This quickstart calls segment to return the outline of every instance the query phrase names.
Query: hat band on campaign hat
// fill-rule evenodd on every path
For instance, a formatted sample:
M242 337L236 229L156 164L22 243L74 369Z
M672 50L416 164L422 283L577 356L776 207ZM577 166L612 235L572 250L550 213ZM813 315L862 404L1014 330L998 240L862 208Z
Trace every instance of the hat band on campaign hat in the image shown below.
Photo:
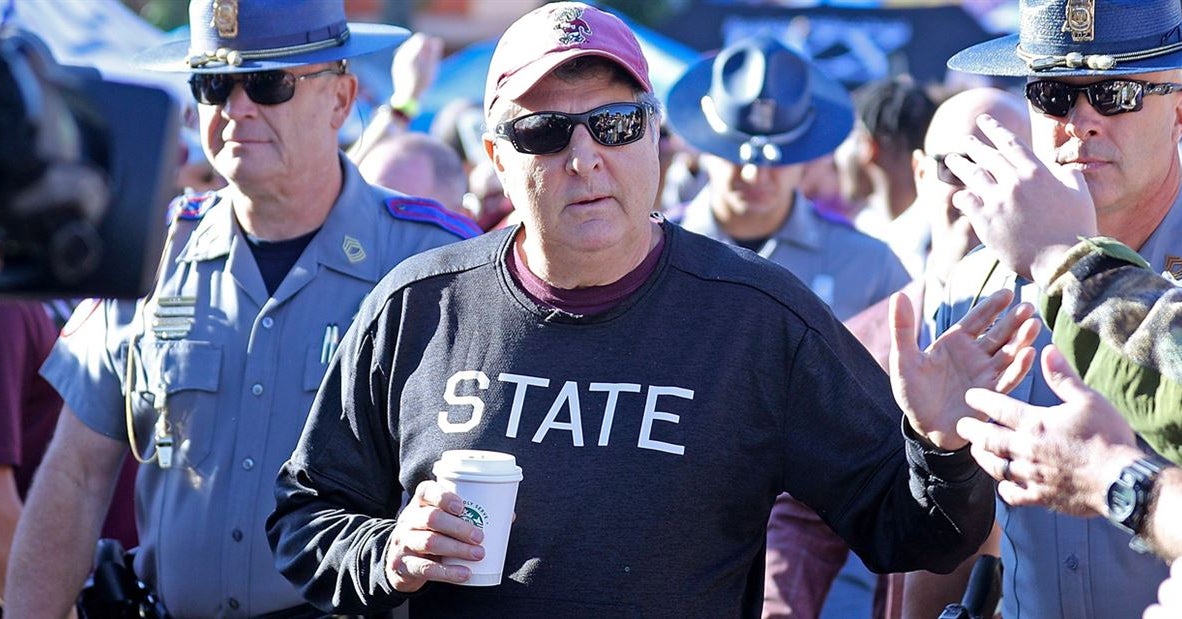
M1132 75L1182 69L1182 4L1177 0L1019 0L1019 32L973 45L953 55L946 64L949 68L965 72L1001 76L1026 77L1067 77Z
M815 117L815 111L810 108L799 124L786 131L767 134L750 134L732 129L722 118L712 97L708 94L702 97L700 101L703 117L712 130L720 135L745 141L739 147L738 156L746 163L758 163L762 161L773 165L779 162L783 157L781 146L791 144L809 131Z
M346 27L336 37L319 41L289 46L255 50L235 50L220 48L216 51L192 54L188 59L189 66L195 68L204 67L208 64L216 62L235 67L241 66L245 61L281 58L340 46L347 42L350 35L349 31Z
M1020 45L1015 49L1018 57L1025 61L1032 71L1037 72L1060 68L1075 69L1089 69L1099 71L1111 70L1121 62L1125 62L1149 59L1165 55L1182 50L1182 40L1171 44L1137 52L1102 54L1083 54L1079 52L1072 52L1060 55L1050 55L1032 54L1022 49Z
M395 47L410 35L406 29L390 25L348 21L343 0L191 0L189 6L189 36L170 40L140 52L133 59L134 64L147 70L182 73L241 73L290 69L296 67L341 61Z

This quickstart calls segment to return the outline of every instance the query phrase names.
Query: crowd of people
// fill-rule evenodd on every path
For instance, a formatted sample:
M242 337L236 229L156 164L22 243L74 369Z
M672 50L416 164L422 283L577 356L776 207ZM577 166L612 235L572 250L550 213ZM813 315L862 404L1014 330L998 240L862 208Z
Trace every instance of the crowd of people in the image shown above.
M1180 617L1182 609L1182 231L1182 5L1175 0L1021 0L1019 33L969 47L948 61L958 71L1026 80L1018 90L982 86L953 93L897 74L850 92L773 33L740 38L689 66L662 100L636 35L611 12L575 1L546 4L517 19L502 35L491 59L483 102L456 102L427 133L410 130L419 99L435 78L443 51L440 39L389 25L348 23L341 0L192 0L189 38L146 50L134 61L146 70L188 74L196 112L178 167L178 192L153 291L144 299L0 304L0 366L0 607L7 617L70 617L92 571L99 537L119 538L137 577L172 617L238 617L419 616L934 617L961 599L978 556L1000 556L1001 617ZM463 498L440 487L430 467L449 448L510 452L524 471L501 585L471 588L465 561L484 557L483 530L464 516ZM393 94L346 149L338 139L359 93L349 59L393 47Z

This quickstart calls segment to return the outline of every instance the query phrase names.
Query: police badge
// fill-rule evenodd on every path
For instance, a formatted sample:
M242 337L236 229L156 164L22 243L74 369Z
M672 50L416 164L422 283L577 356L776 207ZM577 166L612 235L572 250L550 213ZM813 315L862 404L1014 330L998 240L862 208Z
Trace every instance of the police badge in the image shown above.
M1073 42L1088 42L1094 40L1094 0L1068 0L1065 9L1065 20L1061 31L1070 33Z
M230 39L238 37L238 0L214 0L212 13L213 15L210 25L216 27L219 37L225 39Z

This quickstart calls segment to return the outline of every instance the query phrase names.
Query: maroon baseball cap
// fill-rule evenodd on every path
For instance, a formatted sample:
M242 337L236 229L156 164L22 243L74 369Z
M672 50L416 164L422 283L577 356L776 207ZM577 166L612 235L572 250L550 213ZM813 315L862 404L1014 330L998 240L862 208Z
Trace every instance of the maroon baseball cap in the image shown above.
M592 55L607 58L624 68L647 93L653 90L648 73L648 65L635 35L618 17L594 7L578 2L558 2L545 5L526 14L513 23L501 37L491 60L485 91L484 106L486 114L500 97L515 99L525 94L539 81L563 63L576 57Z

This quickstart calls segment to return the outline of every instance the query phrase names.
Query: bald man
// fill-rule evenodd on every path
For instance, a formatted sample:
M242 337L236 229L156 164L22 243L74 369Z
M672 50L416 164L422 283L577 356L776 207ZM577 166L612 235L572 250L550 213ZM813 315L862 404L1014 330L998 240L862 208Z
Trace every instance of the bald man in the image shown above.
M370 148L358 165L361 174L367 181L410 195L429 198L456 212L473 217L463 206L463 198L467 188L467 178L460 159L453 149L439 139L427 134L415 132L407 132L385 138Z
M1016 95L994 88L982 87L963 91L945 100L933 115L924 139L923 148L912 151L912 164L917 197L904 213L913 214L910 221L925 227L918 233L928 235L930 239L923 272L902 289L912 302L916 323L921 326L918 342L922 348L929 343L934 325L933 315L942 299L944 283L953 266L970 250L980 243L970 224L952 204L952 195L961 187L940 178L956 181L954 177L940 174L939 168L943 155L951 151L952 146L970 134L987 141L976 125L975 118L987 112L1028 143L1030 137L1027 107L1024 101ZM890 338L887 300L883 300L845 321L845 325L867 348L882 367L886 368L890 349ZM903 601L900 575L892 575L888 593L890 609L919 600L927 607L929 600L922 592L923 578L916 584L909 574L907 581L907 600ZM997 555L995 537L991 537L984 550ZM932 591L933 599L943 600L944 591ZM973 563L967 562L961 566L966 576Z
M1017 95L994 88L983 87L966 90L951 97L937 108L925 137L923 150L913 152L913 165L918 196L911 207L917 207L924 215L923 219L930 228L930 245L924 273L943 284L953 265L979 242L969 223L952 204L952 196L960 186L941 180L938 168L943 155L954 151L954 146L968 134L988 142L976 124L976 118L983 113L991 115L1026 144L1030 143L1029 113L1025 101Z
M976 125L975 118L987 112L1029 144L1030 136L1027 106L1020 97L999 89L984 87L966 90L949 98L939 106L933 116L924 140L923 148L912 152L912 162L917 197L905 212L919 215L910 219L926 229L920 232L930 237L923 273L902 289L911 300L921 324L920 345L925 345L930 339L932 314L941 301L944 283L954 264L980 242L968 222L952 204L952 196L961 186L941 180L939 170L941 158L968 134L987 141ZM871 352L885 369L889 349L889 333L887 326L887 301L883 300L846 321L846 325Z

